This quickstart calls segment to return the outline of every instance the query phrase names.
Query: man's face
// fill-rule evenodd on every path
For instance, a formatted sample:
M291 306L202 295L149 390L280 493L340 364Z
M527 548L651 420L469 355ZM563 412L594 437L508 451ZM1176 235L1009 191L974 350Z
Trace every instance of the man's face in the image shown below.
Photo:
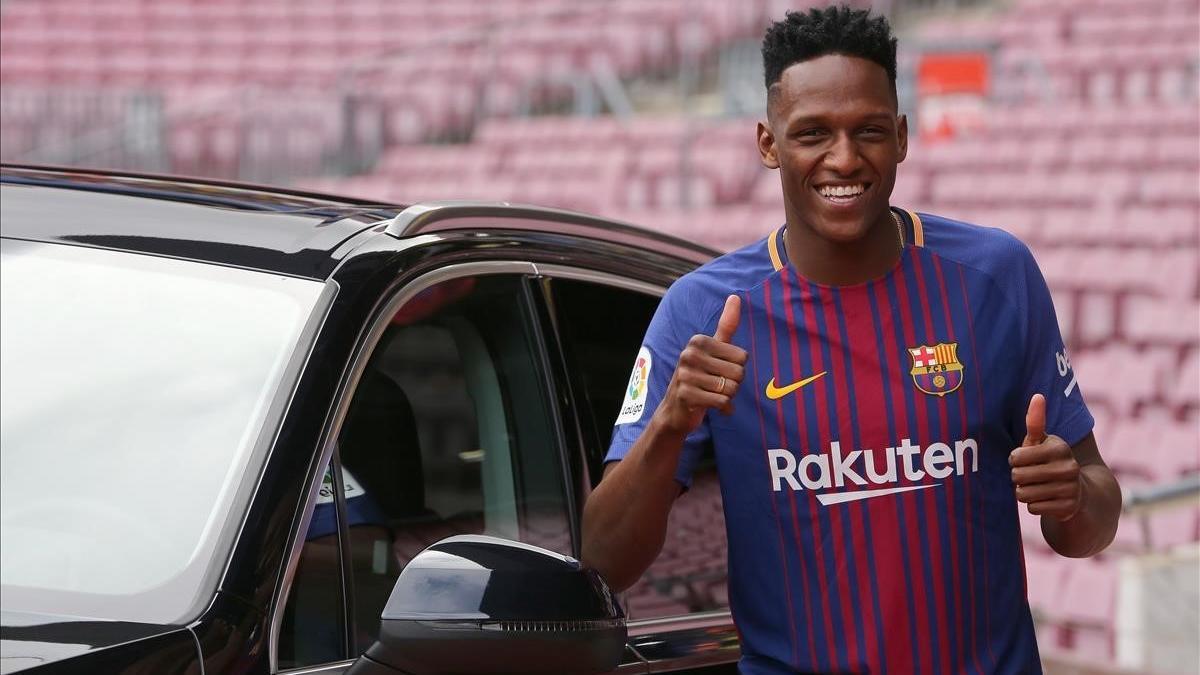
M884 68L866 59L839 55L827 55L792 65L786 69L768 97L768 122L759 124L758 141L764 166L780 169L785 200L790 208L789 216L800 219L822 238L842 243L857 241L882 218L890 219L888 201L894 185L897 164L905 158L907 147L907 124L904 116L898 116L892 86Z

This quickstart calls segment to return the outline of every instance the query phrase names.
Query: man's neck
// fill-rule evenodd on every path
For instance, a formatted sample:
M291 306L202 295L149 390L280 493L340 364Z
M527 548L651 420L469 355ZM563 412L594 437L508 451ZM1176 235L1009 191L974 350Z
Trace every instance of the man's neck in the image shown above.
M820 236L808 226L789 216L785 239L786 253L791 265L801 276L820 284L832 286L849 286L882 277L896 265L901 253L900 233L898 225L889 209L885 216L876 222L862 239L847 243L834 242Z

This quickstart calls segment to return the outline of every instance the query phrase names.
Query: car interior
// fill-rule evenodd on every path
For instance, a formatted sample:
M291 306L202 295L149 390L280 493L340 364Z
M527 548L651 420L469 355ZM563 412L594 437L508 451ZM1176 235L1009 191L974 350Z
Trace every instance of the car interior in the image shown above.
M396 313L370 358L351 402L337 442L347 506L356 654L368 648L378 634L379 617L399 573L408 562L429 545L454 534L486 534L529 542L570 554L570 536L557 458L539 462L534 451L553 453L541 379L532 365L525 320L512 314L522 306L509 297L523 280L487 277L481 284L470 278L441 283L418 294ZM280 634L279 661L284 668L333 661L341 656L344 628L327 617L339 615L342 601L335 533L310 538L304 543Z

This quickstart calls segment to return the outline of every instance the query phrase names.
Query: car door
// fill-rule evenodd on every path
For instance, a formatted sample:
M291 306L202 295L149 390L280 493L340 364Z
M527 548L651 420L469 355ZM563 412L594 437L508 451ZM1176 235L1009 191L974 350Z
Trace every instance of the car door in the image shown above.
M402 567L427 545L454 534L480 533L523 541L565 554L577 552L560 406L546 358L542 321L538 321L534 265L521 261L477 261L442 266L411 280L383 298L364 328L343 400L338 403L340 419L325 441L327 459L314 477L286 577L288 581L272 621L273 671L289 673L336 673L344 671L378 636L380 612ZM636 671L643 668L635 657L629 658Z
M728 608L724 522L715 464L710 456L697 469L692 487L673 506L663 550L641 579L621 596L628 613L630 646L648 662L649 672L734 673L740 650ZM580 503L599 480L613 428L645 330L671 275L646 273L643 279L566 266L539 265L539 285L553 311L554 344L569 376L570 394L579 413L578 432L581 436L585 476Z

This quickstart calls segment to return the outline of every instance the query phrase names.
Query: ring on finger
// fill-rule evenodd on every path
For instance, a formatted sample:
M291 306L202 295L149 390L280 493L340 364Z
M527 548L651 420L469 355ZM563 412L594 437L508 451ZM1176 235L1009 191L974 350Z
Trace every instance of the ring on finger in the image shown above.
M717 389L717 393L724 394L725 385L727 380L724 376L719 376L719 379Z

